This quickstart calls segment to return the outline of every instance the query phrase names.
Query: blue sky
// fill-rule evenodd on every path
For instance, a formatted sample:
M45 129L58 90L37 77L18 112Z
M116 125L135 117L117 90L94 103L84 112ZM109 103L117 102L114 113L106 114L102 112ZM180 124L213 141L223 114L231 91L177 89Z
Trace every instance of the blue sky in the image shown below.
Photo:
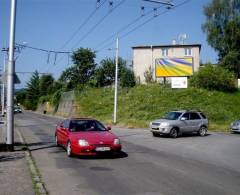
M106 47L97 52L96 62L99 63L103 58L110 57L114 57L115 51L108 48L115 48L115 36L104 44L100 45L103 41L137 18L141 16L141 6L144 6L145 14L160 6L159 5L141 0L113 0L113 7L109 7L109 0L100 0L101 3L105 2L95 13L88 22L77 31L95 9L97 0L18 0L17 7L16 43L20 43L27 42L27 46L40 48L49 50L72 51L80 47L86 47L94 50L98 50L106 45ZM138 45L152 45L171 44L173 39L178 39L179 34L187 33L186 43L191 44L198 43L202 45L201 58L202 62L217 62L217 54L207 43L206 36L202 31L201 26L205 19L203 12L203 6L209 3L211 0L191 0L185 4L155 18L141 27L124 37L120 39L119 44L120 48L119 55L130 62L132 58L132 52L131 47ZM52 73L55 78L58 78L62 71L71 65L67 54L58 54L56 57L56 63L54 64L55 55L51 54L48 64L48 53L25 48L21 52L18 56L16 63L16 72L31 72L35 71ZM0 0L0 48L8 47L9 35L10 5L10 0ZM143 17L137 22L118 35L120 38L124 35L140 24L153 17L153 13ZM23 83L15 87L19 88L24 87L26 82L31 75L27 73L18 75ZM166 7L160 7L156 13L158 14L166 11ZM183 2L185 0L173 0L172 2L176 5ZM94 27L104 16L109 13L109 14L98 26ZM3 52L0 56L1 68L3 63ZM73 38L68 44L61 48L71 37ZM114 7L122 2L115 10ZM114 8L111 13L108 12ZM73 36L74 32L77 36Z

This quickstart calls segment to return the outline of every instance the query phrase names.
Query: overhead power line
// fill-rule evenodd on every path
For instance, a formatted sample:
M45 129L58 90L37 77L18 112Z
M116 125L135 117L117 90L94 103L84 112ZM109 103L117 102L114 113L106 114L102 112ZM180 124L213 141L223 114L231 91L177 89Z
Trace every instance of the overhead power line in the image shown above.
M28 48L36 51L47 53L47 64L49 64L50 60L50 55L53 54L54 54L54 66L56 63L58 54L67 54L68 58L69 58L70 53L73 53L69 51L50 50L44 49L30 46L16 43L15 45L18 47L24 48Z
M75 47L88 36L104 21L113 11L126 1L127 0L121 0L116 6L112 7L110 11L105 15L94 25L93 25L91 29L88 29L90 30L86 32L82 37L73 47L73 48Z
M95 9L90 14L86 19L76 30L71 36L60 48L61 49L65 48L73 39L77 34L89 21L95 14L99 9L102 5L104 5L107 0L104 0L101 4L101 1L99 0L97 0L97 5Z
M124 26L115 33L111 35L103 41L96 46L96 49L99 48L99 47L113 38L117 37L115 36L117 35L125 30L140 20L144 17L145 17L154 12L156 11L154 10L156 9L154 9L136 18L132 21L126 25ZM160 6L156 8L157 9L161 8L162 7L164 6ZM141 10L143 9L141 6Z
M53 53L72 53L69 51L64 51L50 50L39 48L26 45L16 43L18 44L15 45L20 46L24 48L27 48L39 51Z
M112 12L127 0L121 0L116 6L112 7L113 6L113 2L111 1L109 1L109 5L111 9L108 13L103 16L95 25L93 25L91 29L85 33L81 39L72 47L72 50L82 41L98 27ZM55 64L58 64L63 58L62 56Z
M18 74L33 74L35 72L15 72ZM52 73L42 72L38 72L39 75L47 75Z
M140 24L136 26L136 27L122 35L123 36L119 36L119 39L123 39L124 38L141 27L153 20L157 17L161 15L163 15L168 12L172 10L177 8L178 7L182 6L187 3L191 1L192 0L186 0L181 3L177 4L173 7L172 8L158 14L156 14L152 17ZM108 44L107 44L98 50L96 51L99 52L103 50L112 45L115 41L113 39L113 41Z

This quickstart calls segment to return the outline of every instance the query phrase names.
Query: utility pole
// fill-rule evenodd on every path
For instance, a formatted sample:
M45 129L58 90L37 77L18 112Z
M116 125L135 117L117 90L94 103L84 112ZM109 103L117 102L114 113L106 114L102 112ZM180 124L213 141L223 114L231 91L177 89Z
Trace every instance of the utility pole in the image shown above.
M14 84L15 61L14 58L15 40L16 12L16 6L17 0L11 0L11 5L10 24L10 28L9 47L8 68L7 75L7 137L6 144L7 148L9 151L13 151L14 149L14 125L13 106Z
M4 116L5 102L5 69L6 59L6 55L4 52L4 58L3 67L2 78L2 82L1 97L1 112L2 116ZM1 50L4 51L6 50Z
M114 102L114 121L113 119L114 124L116 124L117 118L117 103L118 87L118 59L119 45L118 41L119 41L117 37L116 44L116 58L115 62L116 60L115 73L115 87Z

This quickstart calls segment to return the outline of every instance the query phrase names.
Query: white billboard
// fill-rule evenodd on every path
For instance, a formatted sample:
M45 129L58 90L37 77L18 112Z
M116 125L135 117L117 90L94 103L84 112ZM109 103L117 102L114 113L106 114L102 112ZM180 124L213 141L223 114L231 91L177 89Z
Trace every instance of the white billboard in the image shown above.
M188 86L188 78L186 77L171 77L171 87L174 88L187 88Z

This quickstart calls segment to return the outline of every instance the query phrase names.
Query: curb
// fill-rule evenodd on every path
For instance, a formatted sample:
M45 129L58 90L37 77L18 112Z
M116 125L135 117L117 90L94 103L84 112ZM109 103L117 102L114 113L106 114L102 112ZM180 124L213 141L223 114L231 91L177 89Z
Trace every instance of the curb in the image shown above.
M41 181L41 177L34 160L33 155L32 157L31 152L27 146L26 142L20 131L17 128L17 132L19 136L21 143L22 143L26 146L25 155L27 162L31 175L34 188L35 194L38 195L48 195L48 193L44 184L42 180Z

